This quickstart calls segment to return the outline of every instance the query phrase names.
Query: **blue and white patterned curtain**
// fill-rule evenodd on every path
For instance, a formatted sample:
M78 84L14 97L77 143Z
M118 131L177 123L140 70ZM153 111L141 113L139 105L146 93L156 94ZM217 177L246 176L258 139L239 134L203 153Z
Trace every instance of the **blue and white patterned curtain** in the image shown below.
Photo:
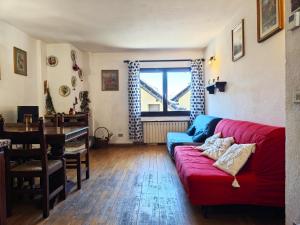
M200 114L205 114L205 89L204 76L203 63L202 59L196 59L191 62L191 75L192 73L191 82L191 91L190 106L191 110L190 117L190 122L192 123L195 118Z
M141 119L141 115L140 88L140 75L139 77L140 69L140 65L138 61L130 61L128 64L128 92L129 114L129 138L135 143L139 143L143 142L143 131Z

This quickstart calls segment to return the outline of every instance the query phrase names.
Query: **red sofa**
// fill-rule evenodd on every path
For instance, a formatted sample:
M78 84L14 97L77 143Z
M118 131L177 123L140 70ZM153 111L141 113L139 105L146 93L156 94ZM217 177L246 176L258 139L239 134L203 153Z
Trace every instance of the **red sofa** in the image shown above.
M192 146L177 146L175 149L175 161L178 174L189 198L192 204L207 206L212 205L235 204L245 204L269 206L284 206L285 198L284 199L285 187L285 128L270 126L250 122L222 119L218 124L215 130L215 134L221 132L222 137L234 137L236 143L240 144L247 143L256 143L256 149L245 165L236 176L241 188L236 188L232 187L233 177L213 166L214 161L204 156L200 155L200 152Z

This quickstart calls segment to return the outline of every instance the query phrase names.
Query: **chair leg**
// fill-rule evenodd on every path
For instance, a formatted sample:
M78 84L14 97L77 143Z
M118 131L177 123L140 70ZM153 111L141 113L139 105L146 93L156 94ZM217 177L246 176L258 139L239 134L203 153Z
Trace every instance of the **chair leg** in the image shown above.
M77 157L77 185L78 189L81 189L81 160L80 153Z
M63 160L63 165L60 178L63 185L63 189L59 195L59 196L61 200L65 200L66 198L66 185L67 181L66 172L66 161L63 157L62 162Z
M90 175L89 164L89 152L87 152L85 156L86 160L85 158L86 173L86 179L89 179Z
M12 196L11 197L12 181L11 183L12 179L9 175L7 175L6 184L6 209L7 217L11 216L12 214L11 198Z
M43 187L42 194L43 192L42 200L43 216L45 218L47 218L49 215L50 206L49 197L49 177L50 176L46 175L42 178L43 183L42 186Z

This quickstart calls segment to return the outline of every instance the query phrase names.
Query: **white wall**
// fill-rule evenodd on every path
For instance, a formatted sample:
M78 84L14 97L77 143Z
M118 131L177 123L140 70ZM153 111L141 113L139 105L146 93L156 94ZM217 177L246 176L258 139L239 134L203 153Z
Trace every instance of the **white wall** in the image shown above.
M128 80L128 73L127 64L123 64L123 60L130 59L128 60L155 59L170 59L193 58L202 58L203 54L201 50L196 50L194 51L149 51L131 52L109 53L102 53L90 54L90 73L88 77L90 94L92 103L91 104L93 111L93 119L94 117L93 130L99 126L104 126L114 133L111 143L130 143L128 136ZM119 91L101 91L101 70L112 70L110 69L119 70ZM165 63L163 64L145 63L140 66L146 67L177 66L185 66L181 63ZM124 137L117 137L118 133L123 133Z
M257 41L256 30L256 0L250 1L244 1L237 13L231 21L217 37L211 41L206 50L205 57L207 59L211 56L216 56L216 62L210 65L206 62L206 80L218 77L223 81L227 81L226 93L217 93L213 95L207 95L207 113L213 115L228 118L246 120L275 125L285 125L285 33L282 31L259 45ZM231 43L231 29L241 21L241 19L245 19L245 56L236 62L232 62Z
M296 31L287 31L286 34L286 118L286 187L286 225L291 225L295 221L298 225L300 222L300 146L300 105L293 102L293 98L296 91L300 91L300 66L299 62L300 54L300 27ZM288 17L290 10L290 1L286 1L286 14Z
M17 115L17 105L38 105L42 102L41 98L38 94L38 90L41 84L41 79L39 78L43 73L45 65L41 63L41 60L45 58L44 51L40 51L44 43L36 40L19 30L7 24L0 21L0 65L1 69L0 92L0 112L7 121L16 121ZM26 76L19 75L14 73L13 62L13 47L17 47L26 51L27 53L27 71L28 75Z
M83 58L87 58L87 54L80 51L75 47L69 44L64 43L60 44L47 44L47 57L52 55L58 57L58 62L57 66L53 67L47 66L47 78L50 92L56 112L63 112L68 113L70 108L72 108L75 101L75 97L77 97L79 104L74 107L76 107L76 111L80 111L79 92L87 89L87 78L85 75L83 83L78 77L78 73L72 69L71 50L75 50L77 57L77 65L82 69L84 73L87 69L88 63ZM65 85L69 86L71 90L71 94L67 97L63 97L59 95L59 88L61 85ZM77 79L77 85L74 91L71 84L71 77L76 75Z

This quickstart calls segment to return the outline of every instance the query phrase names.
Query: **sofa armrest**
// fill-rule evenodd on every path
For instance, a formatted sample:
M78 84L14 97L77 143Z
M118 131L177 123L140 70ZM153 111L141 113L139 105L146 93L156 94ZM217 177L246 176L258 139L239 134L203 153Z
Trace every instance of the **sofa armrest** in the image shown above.
M182 144L182 145L191 146L199 146L203 144L203 142L185 142L183 143Z

